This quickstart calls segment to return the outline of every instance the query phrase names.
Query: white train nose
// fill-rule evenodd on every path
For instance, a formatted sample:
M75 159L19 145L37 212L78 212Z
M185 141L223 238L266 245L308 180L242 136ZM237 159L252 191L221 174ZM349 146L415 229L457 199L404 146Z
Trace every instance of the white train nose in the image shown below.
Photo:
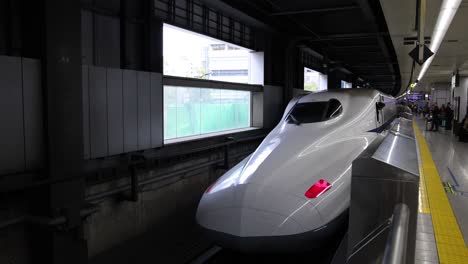
M279 214L248 208L226 208L222 209L197 213L197 221L202 227L240 237L257 237L281 235L294 234L302 232L302 227L294 220Z
M296 196L283 193L259 185L251 184L244 184L230 187L217 192L205 194L200 202L197 213L197 221L204 228L225 233L236 236L243 237L275 236L290 235L301 233L313 229L321 227L323 224L321 217L315 207L309 203L310 200Z

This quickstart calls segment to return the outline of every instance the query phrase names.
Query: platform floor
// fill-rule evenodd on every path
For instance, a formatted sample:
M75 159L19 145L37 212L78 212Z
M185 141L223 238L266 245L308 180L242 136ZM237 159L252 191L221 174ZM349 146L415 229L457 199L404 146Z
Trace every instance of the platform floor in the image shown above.
M418 227L416 263L468 263L468 249L466 243L468 239L468 143L460 143L453 133L442 128L437 132L426 131L425 123L422 118L416 118L415 129L420 157L421 180L420 185L420 205L418 219ZM434 252L434 244L436 244L437 252Z

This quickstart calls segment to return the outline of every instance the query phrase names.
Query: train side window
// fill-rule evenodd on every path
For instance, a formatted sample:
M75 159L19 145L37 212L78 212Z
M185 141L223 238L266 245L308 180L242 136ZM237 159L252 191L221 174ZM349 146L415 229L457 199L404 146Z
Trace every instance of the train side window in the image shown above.
M340 115L342 113L343 109L341 103L336 99L330 99L329 101L327 113L325 119L326 120L328 120Z

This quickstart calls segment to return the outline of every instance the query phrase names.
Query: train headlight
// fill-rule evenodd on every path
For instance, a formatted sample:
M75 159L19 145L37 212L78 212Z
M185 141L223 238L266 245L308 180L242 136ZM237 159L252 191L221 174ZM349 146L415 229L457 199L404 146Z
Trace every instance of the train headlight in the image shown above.
M325 180L321 179L318 181L307 190L304 195L309 198L313 199L318 197L327 191L333 186L328 182Z

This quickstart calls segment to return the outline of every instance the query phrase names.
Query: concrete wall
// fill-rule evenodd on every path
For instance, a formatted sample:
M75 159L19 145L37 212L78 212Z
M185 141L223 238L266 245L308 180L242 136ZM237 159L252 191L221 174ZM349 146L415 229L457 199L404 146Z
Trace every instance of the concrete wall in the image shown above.
M89 258L104 258L117 254L113 248L119 245L130 243L131 239L135 238L148 232L155 232L155 234L164 234L168 232L175 232L184 227L194 225L195 214L198 203L205 189L221 175L226 171L213 165L209 165L192 169L193 167L223 159L224 152L222 148L188 157L162 160L157 166L140 172L138 176L140 182L150 178L160 179L142 188L137 202L125 200L129 193L124 193L97 200L89 200L94 194L105 192L126 184L130 182L128 171L114 177L114 180L103 182L97 180L89 185L86 192L89 202L99 204L101 210L87 219L86 224ZM230 148L230 166L234 165L255 150L261 139L251 142L240 143ZM188 171L167 178L165 175L189 168ZM223 163L218 161L218 165Z
M0 230L0 263L8 264L12 263L16 264L31 263L31 259L29 245L28 233L28 229L27 225L22 224L18 225L15 225L10 228Z

